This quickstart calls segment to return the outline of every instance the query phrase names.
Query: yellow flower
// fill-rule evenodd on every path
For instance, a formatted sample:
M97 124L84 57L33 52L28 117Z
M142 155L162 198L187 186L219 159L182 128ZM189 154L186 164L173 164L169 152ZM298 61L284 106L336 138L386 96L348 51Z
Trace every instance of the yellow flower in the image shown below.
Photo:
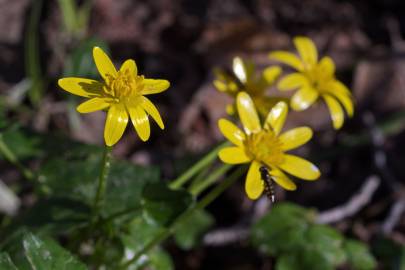
M226 72L225 70L219 69L213 70L216 77L213 83L218 90L227 94L234 98L235 98L240 91L245 91L250 95L259 111L264 117L273 105L279 101L284 99L275 97L268 97L265 92L268 87L272 86L281 73L281 67L267 67L260 75L256 74L255 65L250 61L245 61L239 57L235 57L233 60L232 72ZM227 106L227 113L231 115L235 112L234 104Z
M93 57L97 68L104 81L100 82L95 80L83 78L70 77L61 79L57 82L61 88L73 94L90 99L80 104L77 108L78 112L83 113L88 113L100 110L108 109L104 132L104 137L106 145L111 146L115 144L122 136L126 128L129 117L135 129L141 139L145 142L150 136L150 126L148 116L150 115L156 122L161 129L164 129L164 125L157 109L154 105L145 95L160 93L166 90L170 85L167 80L153 79L147 79L142 75L138 75L137 67L135 61L130 59L125 61L119 70L117 71L110 59L100 47L93 47Z
M253 200L257 199L262 193L264 189L264 184L259 171L261 166L265 166L270 170L270 174L276 183L287 190L295 190L296 186L284 172L305 180L315 180L319 178L320 172L316 166L306 160L294 155L284 153L289 150L294 149L304 144L312 138L312 130L307 127L298 127L280 134L284 124L288 110L288 105L284 102L278 102L268 114L263 127L261 126L260 121L252 100L246 92L240 92L237 97L237 108L240 119L243 125L244 132L231 122L225 119L220 119L218 124L221 132L234 146L221 149L219 153L219 157L224 163L233 164L251 163L246 179L245 188L248 197Z
M352 96L348 88L341 82L335 78L335 66L333 60L327 56L323 57L318 63L318 53L315 45L312 40L306 37L296 37L293 41L299 54L299 57L292 53L284 51L276 51L269 54L270 59L276 60L285 64L293 68L298 71L283 77L278 84L279 91L286 91L298 88L298 91L292 96L290 104L293 109L299 111L307 109L310 106L321 96L326 103L329 109L333 123L334 129L339 129L343 125L344 119L344 113L342 107L343 106L350 118L353 114L353 107Z

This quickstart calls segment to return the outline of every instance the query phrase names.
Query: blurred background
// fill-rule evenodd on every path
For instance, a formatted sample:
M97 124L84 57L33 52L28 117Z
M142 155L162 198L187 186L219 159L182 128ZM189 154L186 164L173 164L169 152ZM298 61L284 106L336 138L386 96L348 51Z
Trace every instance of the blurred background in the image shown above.
M160 166L165 179L171 179L223 139L217 128L217 119L226 116L225 107L232 99L213 88L214 68L231 68L232 57L239 56L254 61L259 70L273 64L266 55L272 50L293 50L292 37L305 34L314 40L321 55L330 55L336 63L337 77L351 89L355 99L355 116L351 119L347 119L342 129L335 133L326 107L322 102L303 113L290 113L286 126L310 125L316 134L307 146L298 149L298 153L318 164L322 172L321 180L312 183L298 182L297 192L276 191L277 201L288 201L317 211L320 222L330 224L345 235L366 243L373 252L381 269L405 269L405 234L404 143L405 137L405 4L402 0L266 0L245 1L241 0L160 0L148 1L128 0L58 1L0 0L0 118L11 120L35 133L56 134L81 142L102 145L105 114L101 112L79 115L74 109L82 100L66 93L57 86L57 79L68 76L99 78L91 54L92 47L97 45L105 49L118 67L125 59L132 58L137 62L139 72L147 77L167 79L171 82L170 90L150 98L161 112L166 128L163 132L153 123L151 140L145 144L128 128L123 138L114 149L115 156L142 165L154 164ZM272 260L247 244L246 229L252 220L262 215L271 208L266 198L254 203L245 197L242 180L207 208L215 219L215 226L208 231L197 248L185 251L169 243L167 247L177 269L271 269ZM17 177L15 170L1 161L0 180L11 186ZM21 199L22 206L31 204L29 195ZM2 211L15 212L17 208L3 207ZM269 89L269 94L276 94L275 89Z

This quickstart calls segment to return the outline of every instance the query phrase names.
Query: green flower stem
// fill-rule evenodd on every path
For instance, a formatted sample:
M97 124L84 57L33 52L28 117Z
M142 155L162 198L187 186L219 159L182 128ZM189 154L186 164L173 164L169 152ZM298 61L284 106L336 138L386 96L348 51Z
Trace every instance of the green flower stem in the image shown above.
M246 170L247 166L241 166L236 170L228 177L212 190L196 204L187 210L182 214L167 228L159 234L153 239L141 250L135 254L133 258L123 264L122 265L121 269L126 269L132 264L136 262L142 255L147 253L156 246L173 234L176 230L177 226L186 220L197 210L203 209L213 201L220 195L240 177Z
M198 195L208 187L212 185L219 178L232 168L232 165L226 164L222 164L220 167L215 170L204 180L197 183L193 186L191 187L190 191L193 195L197 196Z
M93 217L96 218L98 217L100 210L101 207L104 201L104 197L106 189L106 180L108 176L111 165L112 147L113 146L105 146L100 173L97 191L94 202L93 210L94 212Z
M8 162L15 166L27 180L33 181L35 177L35 175L32 171L21 164L16 156L3 140L3 136L4 135L0 134L0 152Z
M170 188L175 189L179 188L187 182L195 175L206 167L210 165L212 161L216 158L219 151L221 149L225 146L229 145L229 141L226 141L211 151L205 156L190 168L187 170L177 178L171 182L169 186Z

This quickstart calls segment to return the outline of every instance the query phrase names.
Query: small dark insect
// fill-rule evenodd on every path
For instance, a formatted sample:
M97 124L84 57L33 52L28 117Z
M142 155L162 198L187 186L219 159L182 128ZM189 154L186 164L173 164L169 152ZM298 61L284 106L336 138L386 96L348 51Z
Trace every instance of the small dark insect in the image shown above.
M275 194L273 180L266 166L261 166L259 169L259 170L261 174L261 179L263 180L265 189L264 190L265 193L269 200L273 203L275 202Z

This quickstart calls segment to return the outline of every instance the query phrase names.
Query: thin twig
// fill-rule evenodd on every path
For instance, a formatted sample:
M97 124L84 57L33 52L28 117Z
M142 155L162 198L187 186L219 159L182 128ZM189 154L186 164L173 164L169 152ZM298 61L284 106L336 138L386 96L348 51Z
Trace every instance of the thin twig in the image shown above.
M327 224L336 222L348 217L352 216L362 209L362 208L369 203L374 193L380 185L380 177L373 175L368 178L361 188L358 193L353 196L348 202L342 205L325 211L320 213L317 218L317 222L323 224Z

